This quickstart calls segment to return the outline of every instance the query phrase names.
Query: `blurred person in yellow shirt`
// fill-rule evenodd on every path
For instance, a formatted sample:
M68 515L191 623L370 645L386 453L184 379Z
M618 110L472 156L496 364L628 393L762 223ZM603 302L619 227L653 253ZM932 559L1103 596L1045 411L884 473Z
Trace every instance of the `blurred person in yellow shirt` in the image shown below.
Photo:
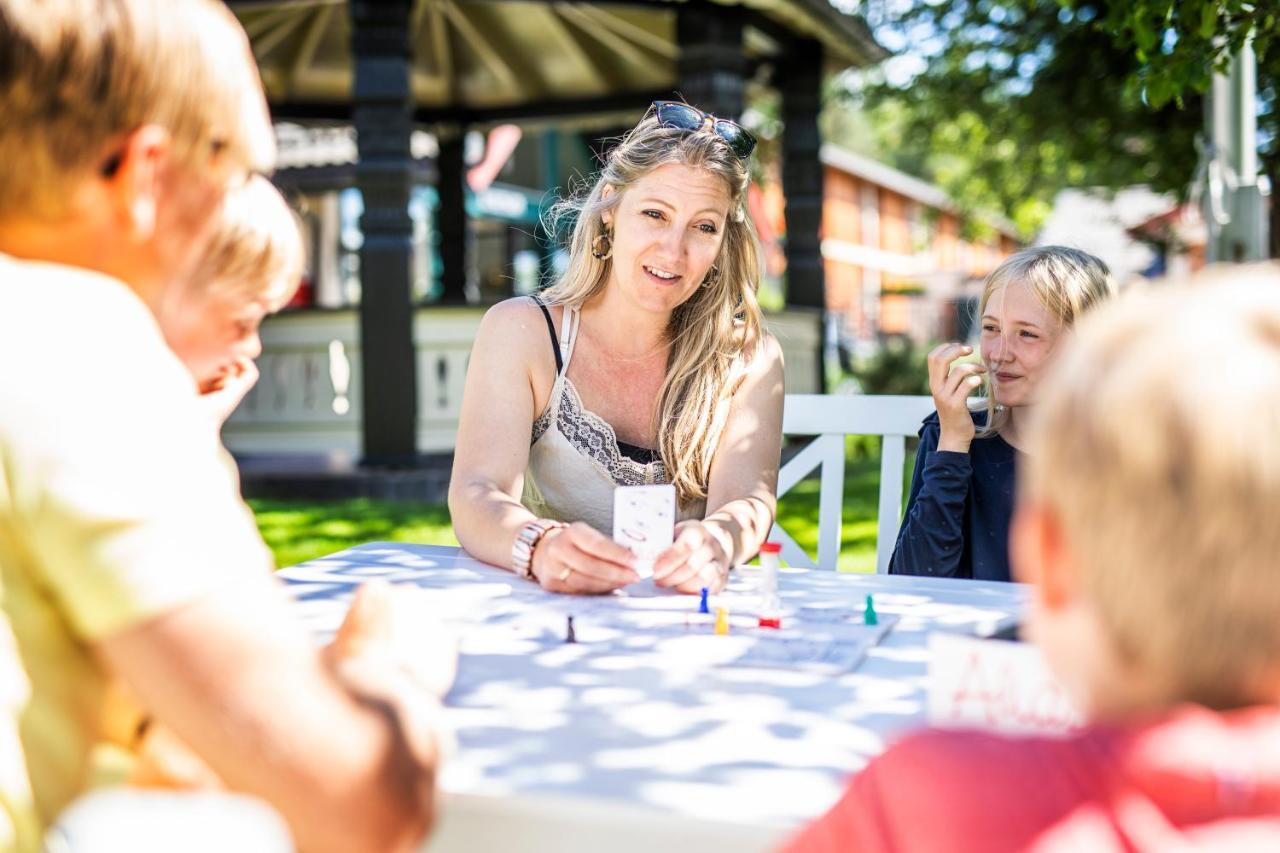
M309 851L410 850L418 844L432 822L438 750L434 704L453 662L445 650L410 648L398 626L419 623L382 589L363 589L336 642L322 655L290 610L257 531L190 374L166 344L156 317L205 249L227 192L273 166L274 142L261 87L243 31L223 4L212 0L0 0L0 332L0 851L39 850L46 829L91 786L93 750L106 740L130 743L137 719L152 719L189 747L227 789L263 800L281 816L298 848ZM188 822L183 831L204 841L239 838L216 807L205 824ZM99 835L119 831L124 849L142 849L151 818L110 824L109 813ZM54 842L75 849L75 823ZM110 696L133 696L135 714L127 711ZM175 838L169 849L191 849Z

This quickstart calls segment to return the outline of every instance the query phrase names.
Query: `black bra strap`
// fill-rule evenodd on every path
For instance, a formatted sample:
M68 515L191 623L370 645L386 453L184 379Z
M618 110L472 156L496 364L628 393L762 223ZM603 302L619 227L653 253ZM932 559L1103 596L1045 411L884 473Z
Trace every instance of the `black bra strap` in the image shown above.
M563 361L559 341L557 336L552 318L548 309L539 297L535 295L531 297L540 308L545 318L553 347L557 370L557 375L563 371Z

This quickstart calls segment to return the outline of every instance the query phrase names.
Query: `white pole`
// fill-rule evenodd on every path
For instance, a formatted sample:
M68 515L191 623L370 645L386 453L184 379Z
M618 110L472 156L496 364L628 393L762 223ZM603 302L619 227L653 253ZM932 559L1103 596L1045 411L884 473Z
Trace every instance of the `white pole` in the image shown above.
M1206 133L1211 145L1206 191L1203 198L1205 218L1209 228L1208 262L1227 261L1238 262L1260 260L1267 258L1267 218L1259 178L1256 130L1256 63L1251 36L1231 62L1228 76L1216 75L1205 102Z

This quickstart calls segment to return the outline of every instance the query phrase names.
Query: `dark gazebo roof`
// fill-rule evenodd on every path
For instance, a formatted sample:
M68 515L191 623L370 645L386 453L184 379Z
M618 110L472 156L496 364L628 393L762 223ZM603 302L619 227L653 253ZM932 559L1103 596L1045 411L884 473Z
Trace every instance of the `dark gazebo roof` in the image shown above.
M440 280L444 301L466 301L468 226L465 187L465 132L468 128L515 119L589 125L592 132L629 125L651 100L679 94L721 117L743 116L748 84L763 84L777 91L782 129L782 180L786 199L787 304L807 308L814 323L820 326L825 296L820 237L824 185L818 121L824 72L874 63L886 56L859 17L842 13L823 0L226 0L249 34L275 118L351 122L358 151L353 175L364 200L361 281L377 283L362 290L360 313L364 464L408 468L418 464L417 370L412 318L413 224L407 207L411 191L422 175L413 154L414 124L431 125L438 143L434 158Z
M607 111L614 96L630 108L636 97L678 89L677 9L706 0L606 0L588 3L559 0L415 0L410 17L413 98L420 119L479 121L502 118L505 113L531 115L541 108L548 114ZM327 107L350 103L352 92L351 24L344 0L227 0L248 31L271 103L298 117L327 117ZM826 0L723 0L712 5L738 9L744 25L742 46L748 73L760 64L782 60L799 38L820 41L830 67L864 66L886 56L860 18L839 12Z

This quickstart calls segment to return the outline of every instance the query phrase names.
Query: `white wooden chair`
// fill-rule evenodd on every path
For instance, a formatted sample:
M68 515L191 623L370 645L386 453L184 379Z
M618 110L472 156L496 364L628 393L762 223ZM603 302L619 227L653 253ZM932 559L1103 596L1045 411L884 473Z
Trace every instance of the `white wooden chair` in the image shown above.
M791 395L785 396L783 435L812 435L817 437L784 465L779 472L778 496L786 493L818 466L821 470L818 553L816 562L776 523L769 538L782 544L782 558L790 565L835 570L841 544L842 510L846 435L880 435L882 439L876 556L876 572L885 574L895 544L901 516L906 437L916 435L924 418L935 409L930 396L850 395Z

